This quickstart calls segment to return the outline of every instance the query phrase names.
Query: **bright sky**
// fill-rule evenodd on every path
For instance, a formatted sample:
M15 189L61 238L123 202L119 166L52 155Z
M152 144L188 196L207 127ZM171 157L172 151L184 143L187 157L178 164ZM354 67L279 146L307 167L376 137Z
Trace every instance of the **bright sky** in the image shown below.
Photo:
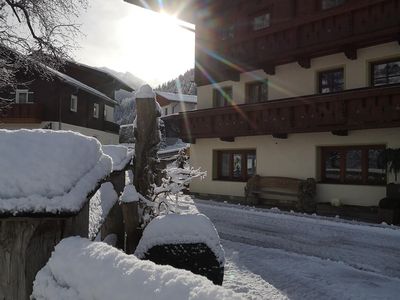
M122 72L129 72L142 79L154 86L174 78L188 70L194 67L194 33L180 27L174 19L133 5L120 0L89 0L90 6L86 12L82 13L79 21L82 25L81 30L86 36L79 41L81 49L76 51L74 57L78 61L90 65L100 67L104 66Z

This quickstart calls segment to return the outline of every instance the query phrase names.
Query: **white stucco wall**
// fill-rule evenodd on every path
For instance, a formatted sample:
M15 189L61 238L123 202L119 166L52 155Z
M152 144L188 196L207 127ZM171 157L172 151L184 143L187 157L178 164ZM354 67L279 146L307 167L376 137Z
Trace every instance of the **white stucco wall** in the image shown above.
M318 72L335 68L343 67L345 74L345 89L352 89L365 87L369 87L369 74L370 63L376 61L400 56L400 45L396 42L392 42L371 47L359 49L357 60L350 60L342 53L320 57L311 60L311 69L305 69L299 66L297 62L278 66L276 68L276 74L272 76L267 74L261 70L241 74L239 82L227 81L218 84L222 87L227 86L232 86L233 92L233 101L239 104L245 103L245 89L246 83L254 81L258 79L267 79L269 83L269 100L275 100L284 98L315 94L317 93L317 76ZM202 86L197 88L198 96L198 109L212 108L213 104L213 85Z
M382 144L396 148L400 147L400 127L390 129L382 129L351 131L347 137L334 136L330 133L291 134L287 140L275 139L271 136L260 136L236 138L235 142L223 142L218 139L198 139L195 144L191 144L190 156L191 164L196 168L200 167L209 173L206 179L193 181L190 187L191 191L196 193L239 196L244 196L244 183L213 180L213 150L246 149L255 149L257 157L257 174L264 176L278 176L300 178L304 179L310 177L319 179L318 146L337 146ZM317 193L318 202L328 202L335 198L339 198L343 204L347 204L367 206L376 205L385 195L385 187L379 186L345 185L341 184L318 184ZM395 181L391 175L389 182Z
M197 108L197 104L193 103L176 102L172 102L168 105L166 105L161 107L162 112L162 116L170 115L176 113L187 111L195 110ZM167 109L167 113L166 111Z
M61 130L69 130L81 133L81 134L97 138L101 143L105 145L112 144L119 144L119 135L107 132L97 130L78 126L70 125L71 124L61 123ZM36 129L43 128L50 122L41 122L43 123L28 124L30 123L18 124L8 124L6 123L0 124L0 129L6 129L15 130L24 128L27 129ZM59 129L59 122L52 122L52 129L57 130Z

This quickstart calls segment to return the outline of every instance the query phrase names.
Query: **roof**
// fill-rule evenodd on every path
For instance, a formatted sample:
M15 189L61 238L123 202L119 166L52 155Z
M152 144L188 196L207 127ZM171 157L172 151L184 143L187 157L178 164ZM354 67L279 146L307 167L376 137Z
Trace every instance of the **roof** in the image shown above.
M102 99L106 101L115 105L119 103L97 90L61 72L53 69L47 66L46 67L47 69L56 76L62 81L85 91Z
M117 81L123 86L124 86L124 89L131 92L135 90L135 88L134 88L128 84L128 83L116 76L112 73L108 71L101 68L97 67L90 66L83 63L78 62L74 61L68 61L69 63L79 67L84 68L101 73L107 76L111 77Z
M192 103L197 104L197 96L195 95L190 95L178 93L173 93L158 91L156 91L156 94L170 101L175 102L179 102Z

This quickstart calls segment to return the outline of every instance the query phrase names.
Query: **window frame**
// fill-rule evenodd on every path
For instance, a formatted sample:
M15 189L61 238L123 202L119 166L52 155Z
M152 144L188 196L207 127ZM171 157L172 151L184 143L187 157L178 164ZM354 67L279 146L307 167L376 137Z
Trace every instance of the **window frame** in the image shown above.
M369 163L368 158L368 150L385 150L387 145L376 144L378 145L362 145L340 146L329 146L319 147L320 159L319 157L320 171L320 182L330 184L357 185L384 186L387 184L387 175L385 172L384 180L381 182L372 182L368 180ZM362 150L361 161L361 180L350 180L346 179L346 157L347 152L352 151L356 151L358 150ZM333 151L341 153L339 164L339 178L338 180L326 178L326 169L325 165L328 153Z
M265 82L261 81L257 81L247 82L245 86L246 97L246 101L245 102L249 104L256 103L260 103L265 102L269 100L269 87L268 80L265 80ZM262 86L264 83L267 87L267 90L266 99L262 99L261 94L260 92L260 98L256 100L258 101L252 102L250 100L250 91L251 87L256 86Z
M396 57L394 58L393 58L382 60L373 61L369 63L370 86L373 87L377 87L392 86L398 84L400 83L388 83L380 85L375 85L374 81L375 81L374 67L377 65L386 64L394 62L400 62L400 57ZM389 77L386 73L386 77L384 78L388 79Z
M221 92L221 90L225 92L226 94L226 90L230 90L231 98L232 102L233 100L233 90L232 86L224 86L219 89L215 88L213 90L213 104L214 108L225 107L230 106L231 104L224 96ZM222 97L223 99L223 105L217 105L218 99L219 101L218 97Z
M272 23L271 25L272 16L271 12L268 10L263 12L252 16L251 27L252 31L255 32L261 31L271 27ZM255 22L257 18L264 17L264 16L268 16L268 25L258 28L255 27Z
M341 6L345 4L346 4L346 0L341 0L344 1L340 3L336 3L336 4L329 7L324 8L324 1L327 1L325 0L320 0L319 5L320 5L320 9L323 11L324 11L336 8ZM340 0L335 0L338 1Z
M233 150L215 150L216 160L216 171L214 180L223 181L243 182L247 182L252 176L256 175L257 169L257 155L255 149L235 149ZM241 164L242 176L238 178L234 177L233 156L238 154L242 155L242 160ZM223 154L229 154L230 158L229 169L229 177L222 176L222 158ZM254 155L256 163L254 175L249 176L248 171L247 165L248 155Z
M345 72L345 68L343 67L339 67L337 68L322 70L318 71L317 74L317 90L319 94L328 94L341 92L345 90L346 88ZM325 92L322 91L322 84L321 79L323 74L332 73L339 72L337 71L341 71L343 75L343 89L339 91L335 91ZM331 88L331 86L328 87Z
M99 103L93 103L93 118L99 119L99 111L100 107Z
M71 95L70 102L70 111L73 112L77 112L78 108L78 96L76 95ZM75 101L75 109L72 104L73 104L73 101Z
M34 103L34 101L30 101L29 96L29 94L34 94L33 92L29 92L29 89L16 89L15 92L15 103L20 104L30 104ZM19 98L20 94L26 94L26 102L21 103Z

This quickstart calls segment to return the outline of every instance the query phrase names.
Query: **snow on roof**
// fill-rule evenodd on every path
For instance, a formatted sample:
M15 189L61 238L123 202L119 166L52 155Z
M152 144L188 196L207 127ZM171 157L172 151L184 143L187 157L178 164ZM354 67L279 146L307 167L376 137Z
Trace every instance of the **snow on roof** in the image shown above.
M126 166L131 160L133 156L134 152L134 150L122 145L103 145L102 147L102 151L107 155L111 157L113 162L113 171L120 171L126 167Z
M169 244L192 243L204 243L211 249L220 263L224 265L224 251L221 245L219 236L212 222L205 215L199 214L189 214L185 215L169 214L168 215L160 216L152 220L145 229L142 237L136 249L135 254L138 258L143 258L148 250L155 246Z
M65 74L46 66L47 69L54 74L60 79L65 82L69 84L79 88L106 101L113 104L119 104L114 100L110 98L101 92L77 80Z
M120 78L116 76L110 72L102 68L98 67L91 66L80 62L72 61L68 61L72 64L89 69L102 73L111 77L118 81L133 91L136 89L132 87L130 87L132 86Z
M169 100L169 101L180 102L194 103L197 104L197 96L195 95L189 95L178 93L172 93L166 92L156 91L156 95L157 94Z
M50 300L54 299L63 300L79 299L84 300L107 300L111 299L126 300L136 299L145 300L165 300L180 299L191 300L238 300L244 298L222 287L213 285L213 283L204 277L197 275L185 270L176 269L170 266L157 265L149 261L142 261L132 255L128 255L113 247L101 242L94 242L78 237L71 237L61 241L56 247L45 267L38 272L34 281L32 297L35 299Z
M17 215L33 213L78 213L87 200L87 195L94 190L98 183L111 172L112 160L102 152L101 145L97 139L89 137L70 131L30 130L22 130L13 131L0 130L0 180L0 214L8 214Z
M95 238L101 227L108 215L110 211L118 200L118 196L111 182L107 182L102 184L100 188L94 195L90 200L89 205L89 238Z

